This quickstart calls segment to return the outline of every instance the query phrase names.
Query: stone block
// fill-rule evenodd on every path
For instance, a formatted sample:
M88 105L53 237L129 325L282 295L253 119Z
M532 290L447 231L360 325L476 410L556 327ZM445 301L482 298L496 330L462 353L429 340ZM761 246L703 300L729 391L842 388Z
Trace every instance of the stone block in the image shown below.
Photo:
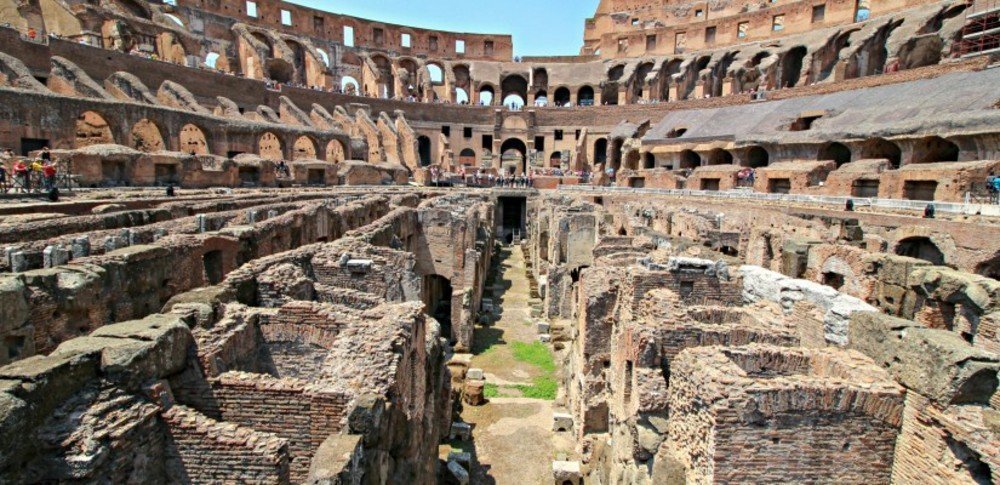
M472 380L482 380L485 378L484 371L479 368L470 368L466 374L466 378Z
M63 265L69 262L70 256L69 252L60 246L54 245L56 246L47 246L43 251L43 266L46 268L51 268Z
M998 371L1000 367L1000 356L973 346L951 331L926 328L914 322L897 318L874 312L857 312L851 316L850 347L867 355L889 371L904 386L942 405L961 404L987 404L998 386Z
M361 435L339 434L333 434L326 438L311 459L307 483L319 484L324 483L336 484L359 483L364 472L358 465L363 454L362 439Z
M453 461L449 461L447 464L447 468L450 473L455 480L461 485L468 485L469 481L469 475L468 471L459 464Z
M73 239L71 245L71 251L73 258L81 258L89 256L91 252L91 245L88 237L79 237Z
M553 431L562 432L571 431L573 427L573 415L566 413L553 413Z
M547 343L551 342L552 338L553 337L549 334L542 334L538 336L538 340L543 343Z
M548 334L550 333L550 329L551 327L549 323L544 321L540 321L536 323L537 331L540 334Z
M463 390L463 401L467 404L474 406L479 406L486 403L485 394L485 381L479 380L467 380L464 385Z
M462 466L467 470L469 470L471 466L472 460L470 452L458 451L451 451L448 456L448 461L450 462L454 461Z
M470 424L463 422L453 422L450 428L449 439L467 441L472 439L472 429Z
M579 461L553 461L552 465L554 484L559 485L571 484L576 485L582 484L582 480L581 465Z
M15 273L29 271L31 268L31 260L28 254L24 251L17 251L9 255L11 271Z

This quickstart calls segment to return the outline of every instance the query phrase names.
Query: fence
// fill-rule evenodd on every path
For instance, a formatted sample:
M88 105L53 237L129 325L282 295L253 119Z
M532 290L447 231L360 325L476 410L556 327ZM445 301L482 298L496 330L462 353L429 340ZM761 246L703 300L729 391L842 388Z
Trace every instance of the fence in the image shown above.
M558 191L575 193L610 194L644 194L674 196L692 196L728 200L787 202L835 206L844 208L848 199L853 200L855 208L868 207L872 208L921 212L930 204L934 205L936 212L973 215L1000 216L1000 205L984 203L963 203L873 198L860 198L840 196L789 194L776 194L753 192L744 190L730 191L712 191L677 189L646 189L623 187L577 186L559 186Z

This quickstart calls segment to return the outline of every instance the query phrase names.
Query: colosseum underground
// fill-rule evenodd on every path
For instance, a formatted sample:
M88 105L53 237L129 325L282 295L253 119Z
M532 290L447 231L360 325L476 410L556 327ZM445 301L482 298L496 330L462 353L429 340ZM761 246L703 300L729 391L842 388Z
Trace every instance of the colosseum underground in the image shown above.
M525 56L519 33L470 33L465 12L445 11L446 30L359 17L275 0L0 0L0 484L691 484L995 484L1000 474L1000 0L537 0L539 10L582 12L571 30L547 33L571 41L572 51ZM435 9L436 0L399 10ZM387 20L401 13L375 3ZM471 3L481 14L503 6Z

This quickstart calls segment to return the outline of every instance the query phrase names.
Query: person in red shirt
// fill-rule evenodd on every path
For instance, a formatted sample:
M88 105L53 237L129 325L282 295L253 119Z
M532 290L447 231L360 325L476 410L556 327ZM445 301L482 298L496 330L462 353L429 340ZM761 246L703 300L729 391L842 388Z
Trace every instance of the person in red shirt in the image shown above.
M26 193L30 191L29 172L28 168L23 160L17 160L13 166L14 178L20 180L21 190Z
M42 172L44 179L44 186L46 191L51 190L55 186L55 182L57 170L54 164L50 162L46 161L42 168Z
M30 40L35 40L37 36L37 31L33 28L29 28L27 32L27 34Z

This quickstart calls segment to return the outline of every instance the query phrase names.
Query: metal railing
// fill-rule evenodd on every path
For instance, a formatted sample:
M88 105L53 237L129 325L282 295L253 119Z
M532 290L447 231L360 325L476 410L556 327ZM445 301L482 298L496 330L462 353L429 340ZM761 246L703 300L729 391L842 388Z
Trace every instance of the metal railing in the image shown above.
M646 194L672 196L691 196L726 200L764 201L800 203L837 206L844 209L847 200L853 200L855 208L867 207L880 209L922 212L929 204L933 204L938 213L973 214L1000 216L1000 205L983 203L965 203L876 198L865 198L823 195L783 194L760 193L743 190L727 191L713 191L678 189L663 189L575 185L573 186L559 186L558 190L562 192L604 194Z

